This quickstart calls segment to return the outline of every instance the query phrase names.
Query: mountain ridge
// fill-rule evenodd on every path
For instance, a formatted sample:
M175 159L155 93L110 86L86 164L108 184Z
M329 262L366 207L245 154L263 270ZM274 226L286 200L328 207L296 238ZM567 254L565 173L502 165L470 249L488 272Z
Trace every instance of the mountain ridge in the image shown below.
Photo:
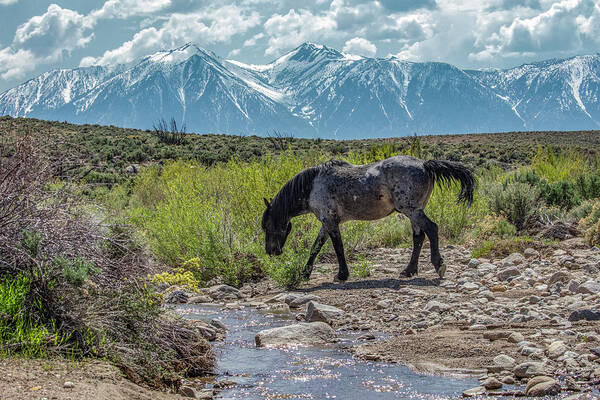
M564 130L597 129L600 125L600 54L588 55L523 64L515 68L471 70L440 62L417 62L401 60L396 57L374 58L347 54L323 45L305 43L265 65L252 65L225 59L192 43L187 43L179 48L158 51L127 65L83 67L50 71L0 94L0 114L60 120L78 123L97 123L144 129L151 128L158 118L174 118L185 123L189 130L199 133L267 134L276 131L300 137L355 138L406 136L417 132L421 134L531 130Z

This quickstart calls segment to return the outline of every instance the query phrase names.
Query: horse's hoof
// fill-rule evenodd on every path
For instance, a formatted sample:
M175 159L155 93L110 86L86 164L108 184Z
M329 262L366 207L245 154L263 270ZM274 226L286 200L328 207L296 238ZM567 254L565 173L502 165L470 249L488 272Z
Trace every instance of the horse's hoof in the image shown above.
M334 283L343 283L348 280L348 276L344 277L339 277L341 276L337 275L334 278Z
M400 273L400 277L410 278L411 277L417 274L418 273L411 271L405 270Z
M443 279L446 272L446 267L444 263L442 263L437 270L439 277Z

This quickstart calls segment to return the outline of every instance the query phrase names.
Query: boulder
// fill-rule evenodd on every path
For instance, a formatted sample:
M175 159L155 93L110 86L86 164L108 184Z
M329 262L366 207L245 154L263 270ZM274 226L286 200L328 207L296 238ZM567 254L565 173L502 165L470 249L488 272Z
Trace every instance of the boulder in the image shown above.
M559 282L565 283L569 282L572 278L571 274L568 273L563 271L557 271L549 278L548 283L549 285L553 285L554 283Z
M488 390L493 390L502 388L503 384L497 379L493 377L489 377L483 381L482 384L483 387Z
M445 311L451 308L451 306L447 305L435 300L431 300L424 306L423 310L429 312L438 312Z
M527 396L534 397L539 397L559 394L561 390L560 384L555 379L545 376L537 376L529 380L525 392Z
M513 265L517 265L521 264L525 262L525 257L522 255L518 253L512 253L507 257L502 260L502 265L508 266Z
M553 342L547 347L546 351L547 357L553 360L556 360L565 353L568 349L564 342L560 341L557 341Z
M515 359L509 356L504 354L500 354L493 359L495 365L500 367L504 370L512 370L514 367L516 363Z
M582 283L577 289L577 293L584 294L596 294L600 293L600 283L593 281L589 281Z
M210 303L213 301L210 297L202 295L196 295L198 296L193 296L189 297L188 301L186 301L190 304L193 304Z
M516 377L521 378L528 378L543 374L545 371L545 364L539 362L535 362L529 361L531 362L526 362L519 364L514 368L513 372Z
M318 345L335 342L336 336L332 328L324 322L312 322L310 323L301 323L264 330L258 333L255 337L255 342L258 347L269 346L302 345Z
M292 308L298 308L303 305L311 301L318 300L320 299L319 296L313 295L301 295L296 297L288 303L289 307Z
M497 275L497 277L501 280L505 281L520 275L521 274L520 270L514 267L510 267L500 271Z
M538 258L540 255L538 251L532 248L528 248L524 250L523 255L527 258Z
M187 293L183 291L179 290L176 290L169 293L165 296L165 303L170 304L183 304L188 302L189 297Z
M313 301L309 301L307 306L306 319L309 322L321 321L322 322L331 323L332 319L333 318L342 316L346 314L344 311L336 307L323 304Z
M208 289L208 294L212 299L217 300L241 299L245 297L242 292L235 288L224 284L220 284L222 285L217 285L213 286Z

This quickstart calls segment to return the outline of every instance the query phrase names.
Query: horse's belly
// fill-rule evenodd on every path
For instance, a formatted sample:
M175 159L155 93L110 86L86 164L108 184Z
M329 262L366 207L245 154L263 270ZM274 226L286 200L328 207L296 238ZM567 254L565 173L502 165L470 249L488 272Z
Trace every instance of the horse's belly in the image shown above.
M345 202L341 217L344 220L375 220L383 218L389 215L395 210L393 202L387 197L380 196L379 198L367 199L358 199L350 204Z

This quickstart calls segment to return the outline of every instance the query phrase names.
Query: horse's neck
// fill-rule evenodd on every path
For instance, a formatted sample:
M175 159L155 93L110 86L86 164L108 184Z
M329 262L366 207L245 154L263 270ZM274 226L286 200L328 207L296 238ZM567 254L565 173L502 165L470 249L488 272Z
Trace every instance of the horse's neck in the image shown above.
M309 212L308 199L309 196L297 196L291 199L282 200L281 198L277 199L271 206L275 208L282 207L287 207L287 211L286 213L288 221L292 218ZM285 200L287 204L283 204Z

